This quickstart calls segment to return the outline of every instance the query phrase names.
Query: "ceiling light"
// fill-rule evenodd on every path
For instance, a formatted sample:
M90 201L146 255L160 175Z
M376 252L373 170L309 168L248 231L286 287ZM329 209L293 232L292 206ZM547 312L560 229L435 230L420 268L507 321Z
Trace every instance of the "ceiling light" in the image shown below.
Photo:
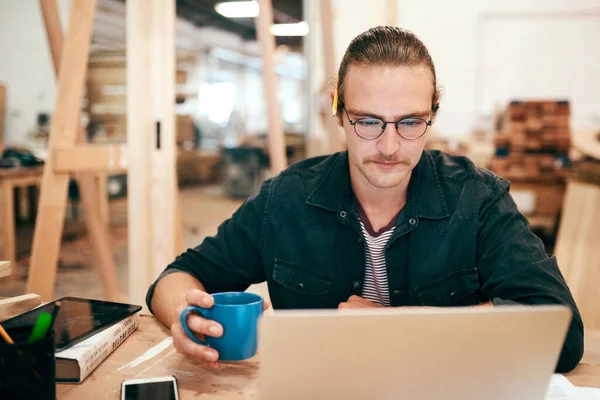
M259 5L257 1L254 0L250 1L241 1L223 2L215 4L215 8L216 12L227 18L250 18L257 17L259 13Z
M275 24L270 27L270 31L272 35L277 36L303 36L307 35L309 31L309 27L306 22L302 21L297 23L287 24Z

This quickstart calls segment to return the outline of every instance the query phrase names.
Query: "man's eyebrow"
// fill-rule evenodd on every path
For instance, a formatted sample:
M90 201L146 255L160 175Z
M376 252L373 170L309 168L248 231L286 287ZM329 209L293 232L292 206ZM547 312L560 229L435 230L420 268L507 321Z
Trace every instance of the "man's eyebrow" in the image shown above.
M394 121L398 121L402 119L414 117L427 117L431 114L431 110L427 110L423 111L419 111L413 112L407 114L395 116ZM347 112L356 116L378 118L378 119L385 120L383 116L367 111L362 110L358 110L348 109Z

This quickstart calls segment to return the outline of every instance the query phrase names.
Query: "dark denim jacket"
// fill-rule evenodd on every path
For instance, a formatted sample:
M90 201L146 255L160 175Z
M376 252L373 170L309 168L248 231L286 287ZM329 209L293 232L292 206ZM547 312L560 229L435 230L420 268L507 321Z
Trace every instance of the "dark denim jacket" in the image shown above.
M389 285L389 293L392 306L465 306L492 301L496 304L566 304L572 308L574 315L557 368L560 372L574 368L581 359L583 351L583 327L580 315L554 258L547 255L540 239L531 232L527 221L518 210L508 191L509 183L486 170L477 168L466 158L449 156L436 151L425 151L414 170L409 184L407 202L400 214L385 253ZM265 182L257 195L250 198L220 227L216 236L206 238L203 243L178 257L162 274L181 270L190 273L202 283L208 292L243 291L251 284L267 281L273 308L278 309L303 308L335 308L353 294L361 295L365 270L365 247L351 191L347 151L329 156L310 159L295 164L276 177ZM149 307L154 285L148 291L147 302Z

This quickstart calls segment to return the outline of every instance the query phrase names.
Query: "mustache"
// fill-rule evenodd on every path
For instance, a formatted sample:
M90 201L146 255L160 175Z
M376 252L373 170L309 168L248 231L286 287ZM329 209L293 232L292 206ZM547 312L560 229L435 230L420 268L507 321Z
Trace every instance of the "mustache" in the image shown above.
M363 159L363 163L377 162L382 163L398 163L403 165L410 166L411 162L409 158L402 158L395 155L391 155L377 154L378 155L368 156Z

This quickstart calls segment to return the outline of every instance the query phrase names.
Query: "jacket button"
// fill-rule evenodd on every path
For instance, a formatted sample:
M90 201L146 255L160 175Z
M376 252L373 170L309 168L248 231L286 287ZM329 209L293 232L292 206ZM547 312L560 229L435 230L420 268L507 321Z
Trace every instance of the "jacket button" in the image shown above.
M400 295L401 291L400 293L400 290L396 289L397 290L394 290L392 294L394 295L392 296L396 296Z
M359 289L361 285L358 281L353 282L353 285L352 285L354 289Z
M304 288L303 282L302 284L301 282L297 284L297 288L301 290Z
M410 218L412 219L409 219L409 223L410 225L414 225L416 224L416 220L414 218Z
M345 211L341 211L340 214L341 217L344 218L346 217L346 213Z
M455 292L451 292L450 295L451 298L454 298L456 294Z

